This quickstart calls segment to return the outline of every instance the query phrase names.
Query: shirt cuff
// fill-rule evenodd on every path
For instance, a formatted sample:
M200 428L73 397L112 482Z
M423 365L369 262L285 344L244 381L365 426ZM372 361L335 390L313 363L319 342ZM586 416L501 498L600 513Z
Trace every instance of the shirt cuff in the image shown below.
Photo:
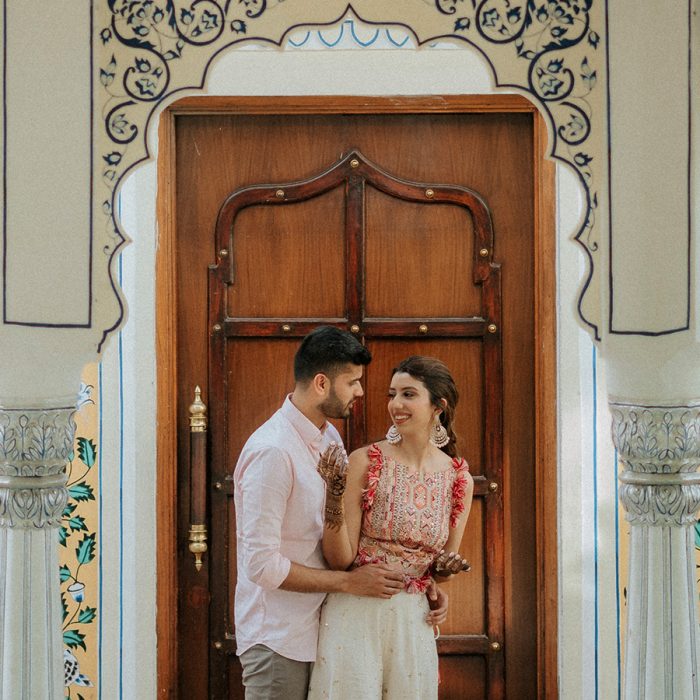
M271 590L278 589L287 577L291 568L291 561L279 554L275 554L264 566L260 568L259 575L254 579L254 583L267 590Z

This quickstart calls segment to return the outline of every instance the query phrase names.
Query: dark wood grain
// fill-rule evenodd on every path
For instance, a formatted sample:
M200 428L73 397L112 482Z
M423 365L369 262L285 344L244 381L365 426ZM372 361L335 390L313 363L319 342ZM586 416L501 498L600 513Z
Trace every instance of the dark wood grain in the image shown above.
M286 181L243 187L227 196L217 215L216 236L218 247L234 251L212 268L209 307L210 339L209 380L224 387L224 393L216 389L217 419L217 448L221 442L232 464L240 450L240 441L253 429L237 411L269 395L264 390L265 376L249 385L247 379L284 365L260 360L274 345L267 316L280 314L280 293L265 293L266 286L287 286L290 277L269 272L270 262L258 266L259 256L238 250L233 243L239 238L239 227L273 231L273 240L300 240L299 248L286 247L284 270L295 269L297 278L305 280L311 301L300 301L294 288L287 303L291 317L314 310L308 303L345 291L345 308L329 308L334 318L342 310L359 337L370 337L381 358L392 357L386 339L416 335L416 324L402 319L430 308L430 323L417 326L425 353L429 344L426 337L450 339L442 343L441 357L448 358L460 382L483 391L477 403L485 410L475 442L482 442L483 476L492 483L502 485L503 397L499 266L491 262L494 239L490 211L483 197L467 187L405 180L369 161L359 149L350 149L346 156L304 180ZM500 490L487 494L484 517L471 523L470 539L477 544L478 574L458 580L455 587L466 592L470 605L455 606L448 625L462 641L486 631L489 643L467 648L470 653L487 653L488 696L501 699L505 692L503 652L505 634L504 585L504 509ZM312 273L326 262L321 255L311 255L289 221L270 212L292 208L309 223L316 219L320 197L337 189L344 182L345 275L335 275L335 285ZM231 591L236 583L232 552L236 539L229 523L230 542L217 544L212 580L229 583L223 592L217 582L212 589L212 607L221 611L224 594L228 591L227 615L212 616L211 628L217 650L211 660L210 689L218 698L225 674L223 657L230 652L228 641L234 637ZM227 290L241 284L241 269L255 268L260 294L255 297L261 321L250 319L250 306L244 306L246 337L237 323L237 297ZM348 448L353 450L379 429L366 421L368 413L357 408L348 422ZM398 260L404 269L372 286L365 287L366 269L381 259ZM229 362L230 353L220 354L223 341L234 349L246 338L268 338L261 352L246 355L243 362ZM464 373L460 360L466 356L464 342L483 344L482 365ZM366 312L370 295L387 298L378 308L394 316L367 324ZM406 294L398 279L421 278L436 281L436 285L421 285L419 294ZM365 250L365 232L373 224L385 241L368 254ZM368 184L392 199L368 209L366 192ZM444 278L451 277L457 287L477 288L471 295L444 293ZM221 481L226 477L223 463L212 458L212 478ZM394 202L410 203L409 218L397 217ZM223 515L213 502L212 527L223 528ZM385 395L385 380L380 387L368 387L368 394ZM420 244L413 251L406 243L408 230ZM239 378L231 394L226 388L235 372ZM243 212L251 212L250 222L242 224ZM405 267L418 260L423 270ZM392 224L398 220L404 229L399 234ZM290 323L282 324L282 333L291 333ZM486 255L474 255L474 248L485 249ZM456 206L468 216L454 216ZM320 222L307 225L306 230L318 228ZM386 295L398 286L399 296ZM466 320L467 313L480 314ZM435 247L437 255L427 254Z
M479 666L473 656L451 655L448 678L441 683L441 697L480 697L481 681L462 682L456 673L486 673L493 657L501 656L508 697L535 697L554 697L556 692L556 624L544 625L532 602L537 599L538 580L549 586L546 601L556 600L556 489L549 480L537 487L538 502L546 504L548 512L535 514L535 476L555 474L554 423L554 403L549 403L554 385L553 361L538 361L540 381L548 384L535 395L534 365L537 337L553 344L555 321L550 305L543 310L537 305L552 299L553 275L547 276L553 252L553 224L534 215L553 203L540 196L543 180L552 181L552 172L541 167L541 150L535 158L532 133L539 133L538 148L542 148L542 130L533 129L533 106L515 96L470 99L456 96L440 102L441 98L295 98L290 103L278 98L215 99L206 109L202 101L190 100L174 107L176 126L177 197L171 191L169 201L176 203L177 266L170 278L170 297L159 294L159 307L164 318L178 305L171 334L177 340L177 380L169 379L172 399L167 399L168 387L159 388L159 415L189 404L192 385L207 376L207 336L210 326L207 310L207 267L212 263L229 274L234 253L222 261L219 242L212 236L219 206L230 193L253 183L301 182L356 148L387 171L401 175L402 179L434 184L438 192L442 183L461 183L484 196L492 211L492 240L486 260L478 256L479 241L471 244L471 250L459 250L455 241L445 244L447 261L469 258L469 285L462 290L447 263L436 278L448 276L444 295L435 292L435 277L413 266L399 280L407 293L393 296L398 302L411 298L432 303L414 314L409 307L389 314L379 310L359 316L360 333L380 356L388 342L423 347L424 343L456 343L450 357L466 344L501 344L503 381L501 482L494 498L484 469L489 461L484 443L469 457L477 473L477 498L473 517L488 522L489 503L501 499L505 507L502 545L504 553L503 580L504 644L500 654L488 654ZM238 316L235 284L228 286L220 308L225 344L254 342L251 334L266 342L295 345L299 338L322 319L348 329L355 320L337 299L348 296L347 287L338 298L332 280L337 274L337 263L317 293L297 267L309 250L316 251L321 230L308 231L306 214L285 214L297 205L286 202L281 207L273 191L266 195L274 215L266 222L279 222L278 232L293 224L305 243L273 261L269 242L255 236L265 222L261 207L252 207L239 219L248 229L241 237L239 255L247 245L247 255L257 251L258 268L264 273L284 258L294 267L290 284L301 291L292 301L309 296L306 307L284 306L285 285L269 286L275 275L268 274L266 283L273 294L255 295L256 266L248 268L247 316ZM503 263L502 306L505 311L496 340L484 330L490 319L473 305L479 285L489 275L492 261ZM381 239L366 238L366 275L374 274L375 308L390 308L387 299L381 300L382 280L392 284L389 253L383 251ZM233 469L235 446L247 435L229 439L230 446L212 466L209 488L211 503L228 512L219 525L231 540L232 506L227 487L214 494L214 466L225 477ZM480 422L488 411L485 398L460 405L460 415L467 414L470 427L462 431L471 442L478 440ZM160 657L173 627L160 619L159 634L159 686L167 687L167 678L161 683L160 674L173 675L173 662ZM178 666L192 670L206 666L206 648L199 648L196 665L181 635ZM226 651L232 640L223 640L229 683L220 682L224 698L236 684L241 671ZM450 202L425 207L426 216L419 226L436 236L440 226L431 217L439 209L458 211ZM278 406L281 396L256 401L252 413L261 422ZM290 386L289 376L271 356L265 376L274 374L283 394ZM461 315L439 307L441 298L452 303L459 294L471 294ZM371 183L365 190L365 200L393 200L395 194ZM353 422L353 432L372 421L369 395ZM328 221L330 257L339 231L327 209L318 209ZM195 590L196 584L184 566L173 586ZM189 485L178 472L177 491L179 502L189 498ZM422 211L423 199L412 191L404 206ZM167 542L162 542L166 548L159 564L159 589L168 582L161 574L167 559ZM535 460L535 424L544 452ZM458 635L463 603L459 603L452 631ZM533 288L535 254L539 265L537 297ZM180 557L187 560L186 537L179 536ZM186 460L186 443L178 442L178 462ZM278 306L275 310L257 306L263 296ZM178 432L186 431L186 417L178 410ZM160 340L164 350L159 359L167 353L174 358L176 349ZM383 272L367 272L385 256ZM180 631L187 636L193 626L183 618ZM229 561L235 556L226 543L219 543ZM221 112L216 116L190 117L199 112ZM245 360L239 357L238 375L245 374ZM347 259L341 276L343 285L347 285ZM159 290L167 282L166 273L158 278ZM429 326L427 337L417 329L423 323ZM238 389L227 386L228 401ZM481 566L467 537L473 561ZM544 570L534 563L547 556ZM485 227L472 216L469 225ZM178 515L179 532L187 520ZM462 593L454 589L453 600L459 601ZM486 353L476 364L487 365ZM399 215L403 222L411 222L411 216ZM454 232L453 222L443 231ZM200 697L218 697L213 691ZM325 197L338 195L331 188ZM419 240L415 240L413 251L419 250ZM159 517L159 544L162 519L168 516ZM164 308L163 298L173 300ZM280 329L289 321L290 331ZM410 265L417 264L412 251ZM385 237L384 247L394 239ZM382 207L374 206L375 217ZM536 247L549 240L544 249Z

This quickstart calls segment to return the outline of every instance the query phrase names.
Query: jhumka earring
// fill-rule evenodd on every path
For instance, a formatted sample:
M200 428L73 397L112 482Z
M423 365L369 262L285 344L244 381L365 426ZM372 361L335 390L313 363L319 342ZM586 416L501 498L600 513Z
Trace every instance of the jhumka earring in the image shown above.
M441 448L448 444L450 439L444 427L440 421L439 416L436 416L433 426L431 427L429 441L438 448Z
M402 437L397 428L393 423L386 434L386 439L389 444L396 445L401 441Z

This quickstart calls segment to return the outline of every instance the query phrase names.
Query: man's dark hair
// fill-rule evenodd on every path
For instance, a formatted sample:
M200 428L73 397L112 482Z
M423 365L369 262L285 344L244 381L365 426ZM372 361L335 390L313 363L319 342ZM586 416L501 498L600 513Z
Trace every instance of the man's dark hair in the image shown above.
M294 377L296 382L307 383L317 374L322 373L333 379L348 363L356 365L367 365L371 360L371 353L350 332L330 326L320 326L311 331L302 341L296 353L294 361Z

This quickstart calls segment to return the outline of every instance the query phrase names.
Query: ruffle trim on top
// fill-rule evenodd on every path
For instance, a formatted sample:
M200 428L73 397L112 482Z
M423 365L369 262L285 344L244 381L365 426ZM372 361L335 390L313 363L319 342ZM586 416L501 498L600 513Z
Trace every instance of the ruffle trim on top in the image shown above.
M376 444L372 444L368 449L368 454L370 461L368 472L367 486L362 493L361 506L363 511L369 511L373 503L383 464L381 449Z
M450 515L450 527L456 527L459 517L465 511L464 500L467 484L467 480L466 476L469 470L468 464L464 458L457 460L456 457L453 461L453 467L456 472L455 478L452 487L452 507Z

